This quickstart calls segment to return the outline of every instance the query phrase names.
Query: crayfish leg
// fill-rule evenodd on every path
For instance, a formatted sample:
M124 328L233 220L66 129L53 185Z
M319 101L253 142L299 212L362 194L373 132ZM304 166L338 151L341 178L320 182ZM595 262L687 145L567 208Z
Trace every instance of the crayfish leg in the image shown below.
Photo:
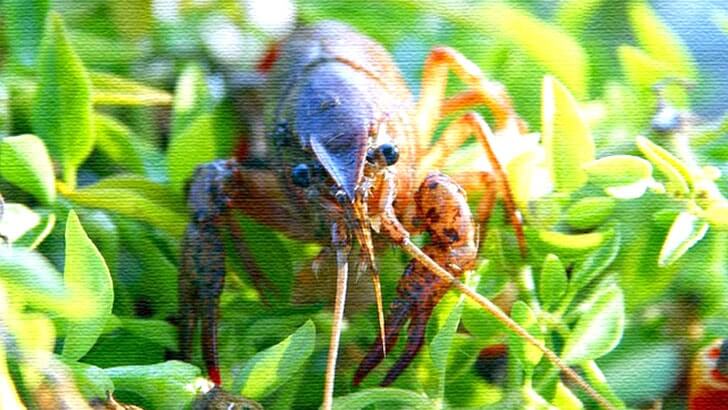
M377 366L381 363L385 356L384 346L387 345L391 347L396 344L401 329L409 317L412 307L412 303L408 300L400 297L393 301L390 307L388 316L385 320L385 332L384 330L385 343L382 343L382 337L381 332L365 357L360 364L355 374L353 381L353 386L358 386L365 377Z
M225 188L231 177L233 164L228 161L216 161L198 167L188 192L188 203L192 216L192 220L187 229L183 243L183 260L179 283L180 297L179 309L180 319L180 344L181 356L188 361L192 354L192 342L197 323L201 323L202 354L210 379L219 386L221 381L217 350L217 324L219 312L219 299L224 285L225 273L225 250L222 231L226 226L229 203Z

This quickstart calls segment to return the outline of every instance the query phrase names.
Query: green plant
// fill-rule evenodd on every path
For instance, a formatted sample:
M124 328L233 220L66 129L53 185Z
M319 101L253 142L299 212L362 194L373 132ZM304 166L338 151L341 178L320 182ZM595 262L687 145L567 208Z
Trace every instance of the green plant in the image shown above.
M387 0L378 8L360 8L359 1L317 2L299 1L299 15L307 21L338 17L379 40L402 62L424 56L434 43L453 45L508 87L517 108L537 132L517 141L498 141L526 227L529 255L521 260L506 223L495 212L481 246L480 267L467 275L466 285L511 307L509 315L581 371L589 383L617 408L659 400L674 408L685 404L674 385L685 369L679 351L694 351L711 339L728 335L727 277L728 221L728 149L723 142L728 122L696 121L663 134L650 129L659 102L687 115L695 98L673 79L704 80L690 53L645 3L635 2L620 8L606 8L603 1L560 3L551 21L536 17L537 4L503 3L468 8L444 7L407 0ZM0 244L0 390L0 408L36 407L59 392L73 405L114 392L118 400L158 409L189 407L198 393L200 358L189 364L166 359L176 348L175 314L180 242L188 217L184 201L184 185L198 163L229 156L243 127L231 100L215 88L215 74L253 68L264 45L273 39L237 1L181 2L178 19L155 18L149 2L58 2L8 0L3 3L2 67L0 73L0 191L6 200L0 230L11 245ZM349 386L354 366L378 331L371 305L349 314L336 390L338 408L405 407L579 408L596 406L577 389L561 382L558 371L536 350L453 291L435 308L425 347L413 366L390 388L375 387L377 371L356 391ZM256 261L280 292L274 295L257 293L238 260L231 261L222 307L221 343L225 388L274 408L319 406L330 317L325 298L311 297L322 284L297 280L319 250L317 245L297 242L241 216L240 223ZM238 30L251 51L230 67L203 36L211 22L223 21ZM485 346L508 344L507 376L500 385L487 382L472 369ZM393 250L380 258L384 301L390 301L406 260ZM628 45L608 36L596 43L586 27L605 12L627 17L614 19L614 30L629 32ZM466 146L449 160L445 171L479 166L479 147ZM422 57L413 65L401 65L406 77L414 84ZM662 81L666 84L663 101L651 88Z

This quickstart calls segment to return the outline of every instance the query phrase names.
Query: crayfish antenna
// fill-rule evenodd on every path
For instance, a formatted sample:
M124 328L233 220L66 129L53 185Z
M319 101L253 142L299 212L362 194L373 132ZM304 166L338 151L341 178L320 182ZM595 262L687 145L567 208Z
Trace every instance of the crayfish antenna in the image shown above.
M334 305L334 314L330 338L330 344L328 354L324 387L324 394L322 406L323 410L328 410L332 408L336 366L338 351L343 321L343 316L346 299L348 276L348 271L349 245L346 231L346 227L338 223L332 224L332 244L336 252L337 278L337 283L335 300Z
M385 326L385 320L384 316L382 296L381 291L381 285L379 271L375 268L372 272L372 281L374 290L377 312L380 333L382 353L385 357L387 353L386 347Z

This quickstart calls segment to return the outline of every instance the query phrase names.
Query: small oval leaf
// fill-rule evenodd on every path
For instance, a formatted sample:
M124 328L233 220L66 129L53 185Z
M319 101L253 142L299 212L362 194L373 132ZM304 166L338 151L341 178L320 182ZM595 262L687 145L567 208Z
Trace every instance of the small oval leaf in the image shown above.
M104 373L110 378L114 385L116 390L132 392L142 397L154 408L160 409L179 410L189 408L196 395L193 382L200 376L200 369L190 364L177 361L169 361L151 365L138 365L114 367L104 369Z
M412 409L431 409L437 406L425 396L411 390L407 390L395 388L373 388L356 392L342 397L338 397L334 400L333 407L336 410L358 410L366 408L376 404L386 404L391 405L395 403L401 403Z
M64 341L62 356L70 360L79 360L91 349L102 332L104 326L111 315L114 297L112 280L107 266L101 254L85 232L75 212L70 210L66 224L66 243L64 279L67 288L74 300L82 301L89 311L85 317L71 320L72 331L68 333Z
M22 135L11 137L0 138L0 175L4 179L36 197L42 203L48 205L54 202L56 197L54 172L50 157L42 140L34 135Z
M539 363L544 353L538 348L525 340L520 336L511 333L509 336L509 352L513 354L524 368L524 369L529 378L538 362ZM519 300L513 306L511 310L511 317L534 337L543 343L543 339L542 332L535 314L527 304Z
M636 139L637 146L646 158L654 164L657 168L667 179L667 187L670 192L683 196L687 195L690 189L689 184L693 185L692 177L683 163L666 150L643 136L638 136Z
M568 283L565 269L559 258L553 254L548 254L544 261L539 282L539 297L545 309L550 310L557 304L566 291Z
M587 252L601 246L605 239L607 233L599 231L581 234L570 234L554 231L538 231L539 238L542 242L556 250L554 253L562 253L571 254Z
M255 355L245 366L235 383L234 391L246 397L256 400L262 399L280 387L296 373L305 363L313 351L316 337L315 325L309 320L291 335L278 344Z
M672 264L688 251L687 250L693 246L704 237L709 227L708 223L700 219L696 216L687 212L681 212L675 219L671 226L660 252L658 259L658 266L663 267Z
M627 155L613 155L595 160L588 163L584 164L584 169L589 177L589 182L604 188L630 185L651 178L652 174L652 167L650 163L644 159L638 157Z
M579 318L564 346L561 357L569 364L578 364L587 360L594 360L610 352L619 342L623 334L625 317L623 295L621 290L617 285L613 285L596 295L584 314Z
M596 228L607 220L612 214L616 205L616 201L609 197L587 197L579 200L568 208L566 215L566 221L568 225L575 229L582 230L590 230Z

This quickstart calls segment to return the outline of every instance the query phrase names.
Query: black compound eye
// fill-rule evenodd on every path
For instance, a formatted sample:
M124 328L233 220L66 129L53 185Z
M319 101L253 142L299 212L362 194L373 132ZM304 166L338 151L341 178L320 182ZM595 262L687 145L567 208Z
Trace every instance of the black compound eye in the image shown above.
M292 171L292 180L294 184L302 188L310 187L311 181L311 172L309 167L306 163L302 163L294 167Z
M394 144L386 143L379 146L378 149L381 153L385 161L387 166L391 166L397 162L399 158L399 150Z
M376 157L377 151L374 149L370 148L367 152L366 157L366 161L371 164L375 164L376 162Z

